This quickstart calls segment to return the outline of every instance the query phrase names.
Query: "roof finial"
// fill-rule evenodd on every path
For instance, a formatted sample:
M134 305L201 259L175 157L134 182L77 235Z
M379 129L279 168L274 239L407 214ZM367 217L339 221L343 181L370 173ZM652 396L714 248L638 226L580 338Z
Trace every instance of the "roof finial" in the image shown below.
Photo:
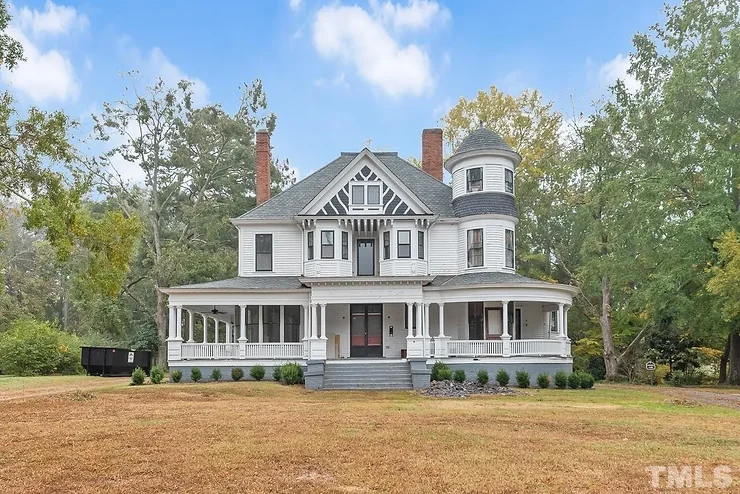
M479 129L483 129L484 127L483 121L482 118L479 118Z

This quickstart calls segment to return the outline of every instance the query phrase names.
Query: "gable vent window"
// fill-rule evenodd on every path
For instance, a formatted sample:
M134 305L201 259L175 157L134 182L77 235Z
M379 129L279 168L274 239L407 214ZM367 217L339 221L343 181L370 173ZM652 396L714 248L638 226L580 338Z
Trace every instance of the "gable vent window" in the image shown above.
M424 241L424 232L420 231L418 233L418 259L424 259L425 242Z
M506 267L510 268L514 268L514 260L515 256L514 245L514 230L505 229L505 250L506 255L505 259L506 263Z
M467 231L467 245L468 267L479 267L483 266L483 229L472 229Z
M472 168L468 169L466 173L467 181L467 192L477 192L483 190L483 170L481 166L477 168Z
M511 170L506 169L505 172L505 191L509 193L514 193L514 180L513 171Z
M342 243L341 247L342 253L342 259L347 260L348 260L349 252L349 233L347 232L342 232Z
M272 243L273 239L272 234L256 234L255 237L256 250L255 263L255 271L272 271L272 257L273 245Z
M399 230L398 234L397 258L411 258L411 230Z
M307 259L309 260L313 260L314 258L314 233L312 232L308 232L307 235Z
M391 249L390 232L387 231L383 233L383 259L385 260L390 259L391 255Z
M334 231L330 230L328 231L321 231L321 259L334 259Z

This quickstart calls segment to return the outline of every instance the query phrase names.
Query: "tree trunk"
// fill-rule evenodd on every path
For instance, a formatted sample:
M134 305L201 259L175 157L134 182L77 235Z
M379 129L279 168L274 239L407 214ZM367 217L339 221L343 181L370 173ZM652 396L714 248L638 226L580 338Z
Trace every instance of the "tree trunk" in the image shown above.
M727 383L731 385L740 385L740 332L735 332L730 334L730 349L728 362Z
M611 308L612 302L612 294L608 276L602 276L602 313L600 319L600 323L602 331L603 346L604 352L604 359L607 379L612 380L618 378L617 360L614 349L612 326Z
M732 338L731 332L727 338L723 353L720 359L719 372L719 384L726 384L727 380L727 366L729 358L730 353L730 349Z
M159 343L157 357L157 364L161 366L166 366L167 362L167 342L168 330L167 326L168 322L168 307L164 294L158 290L156 292L157 300L156 313L155 317L158 333L158 339Z

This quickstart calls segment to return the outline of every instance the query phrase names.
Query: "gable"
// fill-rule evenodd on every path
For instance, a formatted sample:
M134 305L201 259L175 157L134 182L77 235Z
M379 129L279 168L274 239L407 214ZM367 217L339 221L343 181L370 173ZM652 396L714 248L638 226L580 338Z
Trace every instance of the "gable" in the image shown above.
M300 214L306 215L329 216L365 215L402 216L414 216L432 214L420 199L388 169L386 165L371 152L365 149L353 161L344 172L335 178Z

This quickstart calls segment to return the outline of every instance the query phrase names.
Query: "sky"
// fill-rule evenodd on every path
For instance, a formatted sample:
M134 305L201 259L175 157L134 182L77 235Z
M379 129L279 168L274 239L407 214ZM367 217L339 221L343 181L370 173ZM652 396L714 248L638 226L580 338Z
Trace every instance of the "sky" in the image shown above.
M90 129L92 113L100 113L104 102L114 102L124 96L124 72L138 69L145 84L161 77L171 85L183 78L193 80L196 104L219 103L229 112L237 110L242 83L262 79L271 111L277 113L277 128L272 138L273 156L289 160L299 179L326 164L343 151L357 151L366 146L375 151L397 151L401 157L420 156L422 128L440 126L439 118L461 97L469 98L493 85L514 96L524 89L537 89L569 118L589 110L591 102L605 97L608 86L620 78L629 86L636 83L627 73L633 36L663 19L662 0L459 1L411 0L329 1L324 0L226 1L34 1L9 3L13 19L8 33L23 43L27 60L12 72L0 69L0 86L9 88L21 108L62 109L80 122L80 129ZM134 169L123 171L134 180L138 178Z

